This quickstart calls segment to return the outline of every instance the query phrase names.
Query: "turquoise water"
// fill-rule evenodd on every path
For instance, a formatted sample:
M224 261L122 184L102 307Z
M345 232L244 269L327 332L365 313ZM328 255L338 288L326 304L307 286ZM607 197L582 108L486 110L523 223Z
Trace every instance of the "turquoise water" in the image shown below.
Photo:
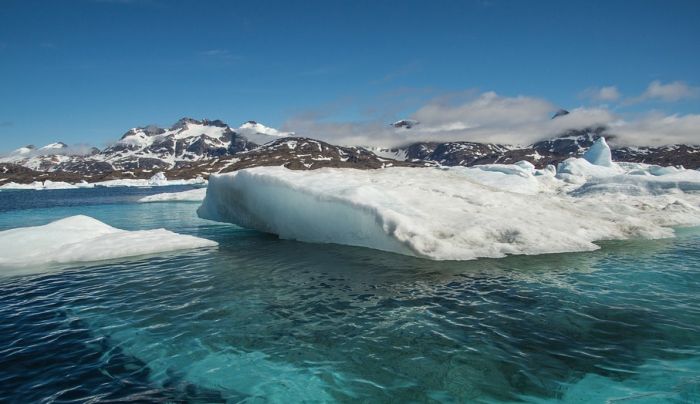
M92 190L0 192L0 229L42 224L70 215L85 214L122 229L164 228L219 241L219 248L174 253L91 264L5 271L0 277L0 402L98 402L102 401L211 402L578 402L688 403L700 401L700 229L680 229L676 239L603 243L601 251L463 262L435 262L359 248L299 243L195 218L196 203L134 204L142 195L164 190Z

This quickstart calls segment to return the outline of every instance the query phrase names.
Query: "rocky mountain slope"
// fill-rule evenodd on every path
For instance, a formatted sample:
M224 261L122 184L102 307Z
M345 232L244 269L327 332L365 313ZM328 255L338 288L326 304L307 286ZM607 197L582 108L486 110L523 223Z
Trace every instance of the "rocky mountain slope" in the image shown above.
M167 172L168 178L181 179L193 178L198 175L207 176L213 173L224 173L257 166L282 166L294 170L309 170L326 167L343 168L373 169L391 166L415 166L434 165L434 163L399 161L383 158L361 147L345 147L332 145L328 143L308 138L288 136L249 150L212 159L180 164L177 168Z

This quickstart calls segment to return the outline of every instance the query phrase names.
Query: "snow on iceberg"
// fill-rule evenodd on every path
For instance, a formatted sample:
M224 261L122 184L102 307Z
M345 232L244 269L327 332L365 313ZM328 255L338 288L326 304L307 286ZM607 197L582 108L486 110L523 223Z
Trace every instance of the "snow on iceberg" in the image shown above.
M185 202L201 202L205 198L206 192L206 188L199 188L180 192L162 193L147 196L140 199L137 201L142 203L159 202L170 202L174 201Z
M218 246L216 242L188 235L182 235L163 229L132 231L117 229L88 216L79 215L62 219L42 226L26 227L0 231L0 267L16 267L36 265L94 261L120 258L186 249Z
M682 195L668 195L652 204L645 204L637 198L619 210L606 205L607 195L600 193L582 199L569 194L570 185L551 176L520 177L522 167L512 168L510 177L525 179L525 192L513 192L496 186L495 176L509 176L508 170L485 171L477 168L436 169L432 168L389 168L377 170L327 169L308 171L293 171L278 167L259 167L211 177L206 197L198 211L199 217L230 223L278 235L282 238L309 242L346 244L441 260L464 260L482 257L502 257L509 254L536 254L593 250L599 248L593 241L613 239L672 237L674 232L666 226L700 224L700 203L696 200L685 200ZM675 212L671 219L657 223L659 215L641 214L645 209L660 210L669 209ZM528 184L531 178L542 182L539 186L550 190L535 193ZM626 203L624 198L615 203Z

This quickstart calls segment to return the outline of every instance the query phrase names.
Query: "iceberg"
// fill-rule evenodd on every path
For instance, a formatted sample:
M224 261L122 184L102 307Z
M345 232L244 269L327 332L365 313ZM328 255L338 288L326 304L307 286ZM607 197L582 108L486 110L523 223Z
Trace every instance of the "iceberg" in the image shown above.
M167 252L178 250L218 246L216 242L188 235L182 235L163 229L132 231L117 229L88 216L79 215L62 219L42 226L26 227L0 231L0 267L19 267L36 265L96 261Z
M588 150L584 154L582 158L594 165L608 167L612 167L614 164L612 160L612 155L611 150L606 141L604 137L599 137Z
M557 170L558 177L572 183L582 183L591 178L598 178L616 176L625 172L619 165L612 161L612 155L611 150L604 137L600 137L594 143L583 155L582 158L570 158L559 164Z
M181 202L202 202L206 194L206 188L199 188L180 192L162 193L147 196L140 199L137 201L142 203L161 202L172 202L176 201Z
M148 181L150 185L159 186L164 185L168 183L168 181L164 173L163 172L159 172L154 175Z
M493 166L484 168L387 168L375 170L329 169L294 171L279 167L258 167L211 177L205 198L197 213L200 217L275 234L282 238L315 243L333 243L364 247L437 260L466 260L484 257L501 257L512 254L538 254L595 250L599 248L595 241L616 239L673 237L674 232L669 226L700 225L700 199L677 188L663 195L627 195L623 184L606 192L574 192L579 186L550 175L536 175L531 168L521 164L508 167ZM585 159L575 159L577 165L593 165ZM693 183L700 184L700 178L693 177Z

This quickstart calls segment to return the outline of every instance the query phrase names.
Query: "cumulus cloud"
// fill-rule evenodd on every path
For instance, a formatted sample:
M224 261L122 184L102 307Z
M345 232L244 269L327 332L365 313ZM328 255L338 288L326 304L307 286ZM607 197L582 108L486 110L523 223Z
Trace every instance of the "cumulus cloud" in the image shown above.
M657 80L650 83L644 93L639 96L629 100L630 103L635 103L650 100L658 100L668 102L672 102L699 97L700 95L700 88L690 86L686 83L681 81L676 81L666 84L661 83L661 82Z
M622 96L616 86L605 86L603 87L595 87L584 90L581 94L582 98L587 98L596 101L605 102L609 102L618 100Z
M633 119L627 119L603 107L592 108L581 107L570 110L569 114L553 119L552 114L559 108L550 102L540 98L521 96L512 97L502 96L492 92L485 92L465 98L452 96L435 98L406 117L421 122L411 129L395 128L384 122L376 121L354 122L331 122L326 119L314 119L312 114L289 120L283 127L292 129L300 135L316 138L338 144L389 147L401 146L420 141L434 141L438 142L455 141L489 142L505 144L524 145L562 134L568 130L604 126L609 128L608 132L615 135L618 144L655 145L678 143L700 143L700 115L665 115L657 113L642 114Z

